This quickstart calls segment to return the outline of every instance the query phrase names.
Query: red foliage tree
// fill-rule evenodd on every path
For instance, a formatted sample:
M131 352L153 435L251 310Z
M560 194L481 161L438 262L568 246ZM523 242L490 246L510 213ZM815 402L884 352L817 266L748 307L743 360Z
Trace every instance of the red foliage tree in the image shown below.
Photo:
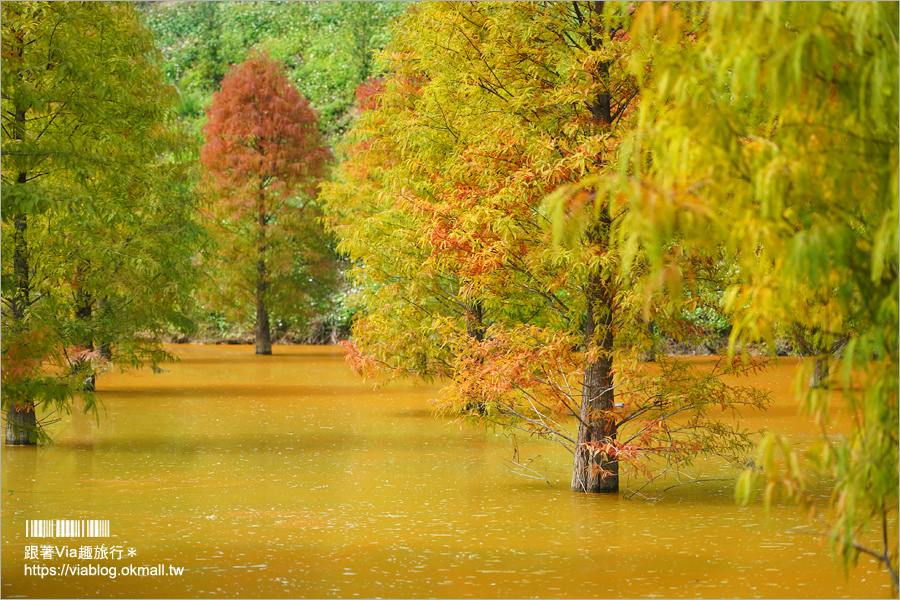
M331 155L324 143L318 125L318 114L289 82L280 63L265 54L252 54L248 60L230 69L207 111L208 122L203 130L207 141L201 151L201 160L210 175L208 182L215 198L213 209L215 220L225 235L223 252L231 255L220 265L235 285L229 286L236 295L243 290L251 292L256 306L256 354L271 354L270 309L269 303L279 276L297 268L290 258L307 254L298 224L305 223L312 227L317 215L313 202L318 184L324 175ZM246 286L248 278L256 285Z

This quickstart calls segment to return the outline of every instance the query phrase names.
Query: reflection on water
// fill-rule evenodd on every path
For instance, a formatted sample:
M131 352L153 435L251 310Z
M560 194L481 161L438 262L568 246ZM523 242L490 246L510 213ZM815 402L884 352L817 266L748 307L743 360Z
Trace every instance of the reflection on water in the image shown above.
M159 374L108 375L98 382L106 408L98 425L93 418L75 414L54 426L54 446L3 449L2 597L694 597L890 597L886 576L864 557L848 581L829 561L827 545L811 537L786 532L805 523L793 509L737 508L732 501L732 482L714 481L677 487L654 503L569 493L570 458L557 446L519 439L520 451L553 486L509 472L510 442L501 434L484 433L432 418L427 410L435 388L399 385L376 391L348 372L336 348L278 347L274 357L256 357L247 346L180 346L173 348L184 360ZM748 416L749 428L765 426L802 438L814 432L796 413L787 393L794 362L758 381L778 394L778 405L767 415ZM111 539L25 540L26 518L110 519ZM144 566L185 567L182 576L25 576L26 565L63 565ZM102 544L121 548L124 558L101 561L81 559L25 560L27 544L76 547ZM734 477L722 467L708 466L704 477Z

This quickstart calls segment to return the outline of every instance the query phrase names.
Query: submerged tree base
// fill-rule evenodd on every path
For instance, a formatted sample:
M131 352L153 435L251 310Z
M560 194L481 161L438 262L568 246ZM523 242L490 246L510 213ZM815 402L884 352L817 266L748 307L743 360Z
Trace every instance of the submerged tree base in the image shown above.
M5 438L5 444L9 446L15 446L36 445L36 438L35 434L37 429L36 417L32 406L30 411L27 407L21 410L15 409L7 411L7 420Z

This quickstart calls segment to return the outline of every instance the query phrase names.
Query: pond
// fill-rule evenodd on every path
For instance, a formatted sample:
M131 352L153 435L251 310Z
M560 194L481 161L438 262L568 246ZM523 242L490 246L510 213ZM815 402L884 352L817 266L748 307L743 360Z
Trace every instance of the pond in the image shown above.
M8 598L106 597L110 598L231 597L643 598L824 598L891 597L887 575L864 556L848 578L832 565L826 541L789 532L807 523L792 507L776 507L767 514L758 505L740 509L733 502L733 481L708 481L675 487L651 501L570 493L571 459L561 447L518 437L519 455L548 480L529 479L510 470L511 442L504 434L463 428L428 412L437 388L399 384L376 390L350 373L337 347L277 346L273 357L256 357L249 346L170 346L183 360L160 373L108 374L98 384L104 403L99 420L76 413L51 426L56 444L38 448L4 448L2 464L2 596ZM750 429L766 426L802 440L815 430L799 416L788 392L796 361L786 361L755 383L774 392L777 404L766 414L747 417ZM26 521L45 519L109 521L109 538L26 538ZM700 478L727 479L737 475L736 469L710 464L701 466Z

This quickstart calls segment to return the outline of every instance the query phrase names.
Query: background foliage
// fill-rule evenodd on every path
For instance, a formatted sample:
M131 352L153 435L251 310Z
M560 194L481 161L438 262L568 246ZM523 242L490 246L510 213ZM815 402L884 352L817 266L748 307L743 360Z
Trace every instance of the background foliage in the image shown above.
M275 59L284 63L288 77L321 115L321 126L328 142L334 144L349 125L356 86L374 73L373 52L382 49L392 35L391 22L402 13L408 3L402 2L148 2L139 4L148 27L154 32L163 55L166 73L181 95L180 113L193 121L199 121L214 92L231 65L244 62L251 48L267 52Z

